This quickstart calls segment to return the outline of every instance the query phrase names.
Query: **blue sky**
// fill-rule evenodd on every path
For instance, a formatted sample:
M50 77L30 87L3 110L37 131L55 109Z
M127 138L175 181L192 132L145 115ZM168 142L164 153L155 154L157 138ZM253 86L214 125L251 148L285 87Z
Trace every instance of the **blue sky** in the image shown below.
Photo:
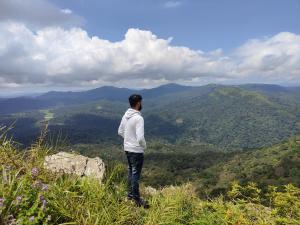
M249 1L231 0L87 0L0 0L0 96L18 93L38 92L52 90L84 90L106 85L133 88L149 88L168 83L176 83L188 85L204 85L210 83L233 84L256 83L265 83L300 86L300 0L253 0Z
M92 35L96 35L102 38L114 41L122 40L124 35L129 28L137 28L150 31L163 38L174 37L172 44L187 46L194 49L200 49L204 51L210 51L219 48L221 48L227 52L242 44L249 39L267 36L272 36L280 32L287 31L300 34L300 0L253 0L249 1L233 0L184 0L174 1L152 0L57 0L53 2L63 8L68 8L85 18L84 28ZM169 2L173 2L174 4L167 7Z

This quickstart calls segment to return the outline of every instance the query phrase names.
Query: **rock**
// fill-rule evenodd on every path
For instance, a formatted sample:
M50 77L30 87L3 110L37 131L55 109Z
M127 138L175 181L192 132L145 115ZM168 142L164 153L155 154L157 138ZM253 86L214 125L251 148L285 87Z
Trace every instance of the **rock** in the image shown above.
M105 170L105 166L103 161L98 157L92 159L88 158L85 171L84 174L86 176L92 176L102 181L102 180L104 176Z
M158 193L158 190L150 186L146 186L148 187L145 187L144 191L146 195L147 194L152 196Z
M70 153L66 152L59 152L59 153L45 157L44 165L44 169L45 168L53 172L59 172L69 174L75 174L79 176L88 176L93 177L99 180L100 184L101 183L104 177L105 173L105 165L103 161L98 157L94 158L90 158L80 155Z

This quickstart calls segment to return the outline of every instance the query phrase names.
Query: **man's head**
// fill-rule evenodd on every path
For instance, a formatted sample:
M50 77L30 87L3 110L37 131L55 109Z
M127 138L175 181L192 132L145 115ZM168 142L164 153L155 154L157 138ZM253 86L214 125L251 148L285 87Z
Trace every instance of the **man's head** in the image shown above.
M129 101L131 108L135 109L139 111L143 110L142 109L142 103L141 105L142 100L142 96L137 94L134 94L129 97Z

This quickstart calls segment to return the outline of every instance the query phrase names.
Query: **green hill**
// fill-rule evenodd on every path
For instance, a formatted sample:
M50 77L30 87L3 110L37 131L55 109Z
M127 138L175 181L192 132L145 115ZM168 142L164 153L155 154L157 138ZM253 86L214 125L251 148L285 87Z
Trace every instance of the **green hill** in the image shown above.
M216 190L226 189L231 182L237 180L244 184L250 181L255 182L262 188L268 185L273 185L278 186L290 183L294 184L296 186L300 187L300 135L291 138L281 143L268 147L234 154L229 160L225 160L210 167L203 171L203 177L207 177L208 179L203 179L204 186L212 187Z
M271 145L279 142L300 132L299 114L299 102L296 104L293 98L288 95L285 97L290 100L283 102L283 99L275 99L267 95L257 92L245 90L239 87L221 87L217 86L203 93L192 92L188 95L180 96L176 100L158 107L144 113L148 116L154 115L176 126L180 132L176 139L177 143L185 143L183 144L204 142L214 144L228 149L233 148L251 149Z

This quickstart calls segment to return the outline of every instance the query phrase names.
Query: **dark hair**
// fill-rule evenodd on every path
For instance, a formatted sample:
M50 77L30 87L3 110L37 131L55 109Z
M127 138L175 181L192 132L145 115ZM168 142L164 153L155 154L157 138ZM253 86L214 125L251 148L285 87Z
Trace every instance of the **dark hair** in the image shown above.
M137 103L141 101L142 100L142 96L138 94L134 94L129 97L129 102L131 107L135 107Z

